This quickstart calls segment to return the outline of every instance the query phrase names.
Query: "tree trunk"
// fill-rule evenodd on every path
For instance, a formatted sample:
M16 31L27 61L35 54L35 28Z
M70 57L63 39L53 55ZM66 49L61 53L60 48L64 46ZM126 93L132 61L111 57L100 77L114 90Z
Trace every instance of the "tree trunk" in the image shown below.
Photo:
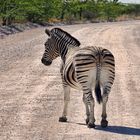
M7 25L11 25L12 23L12 17L8 17L7 20Z
M3 17L2 20L2 24L3 26L7 25L7 21L5 17Z
M82 9L81 7L79 12L80 20L82 19Z

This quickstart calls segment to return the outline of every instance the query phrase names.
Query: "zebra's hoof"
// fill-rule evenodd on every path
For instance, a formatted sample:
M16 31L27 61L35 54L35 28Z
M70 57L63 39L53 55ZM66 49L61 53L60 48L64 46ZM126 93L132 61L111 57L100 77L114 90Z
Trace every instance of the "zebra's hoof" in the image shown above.
M93 123L88 123L88 128L95 128L95 124Z
M104 128L108 126L108 121L106 120L102 120L101 123L101 127L103 127Z
M60 117L59 120L59 122L67 122L67 118L65 117Z

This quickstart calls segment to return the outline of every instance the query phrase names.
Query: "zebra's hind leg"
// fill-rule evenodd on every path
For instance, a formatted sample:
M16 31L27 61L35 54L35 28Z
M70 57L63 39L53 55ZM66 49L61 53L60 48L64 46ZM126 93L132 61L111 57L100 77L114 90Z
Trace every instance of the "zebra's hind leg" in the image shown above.
M87 116L86 120L86 124L90 123L89 122L89 115L90 117L89 107L84 98L83 97L83 101L85 105L86 113L86 118Z
M106 110L106 106L108 99L108 94L105 90L102 96L103 100L102 98L102 114L101 118L102 116L101 125L103 128L108 126L108 121L106 120L107 116Z
M89 128L94 128L95 126L94 121L95 123L94 112L94 104L95 106L93 95L92 97L92 92L91 91L87 92L84 91L83 100L84 103L86 108L86 113L87 117L86 122Z
M62 117L59 118L59 122L67 122L67 112L68 106L70 99L70 88L67 84L67 87L65 84L64 89L64 106L63 110Z

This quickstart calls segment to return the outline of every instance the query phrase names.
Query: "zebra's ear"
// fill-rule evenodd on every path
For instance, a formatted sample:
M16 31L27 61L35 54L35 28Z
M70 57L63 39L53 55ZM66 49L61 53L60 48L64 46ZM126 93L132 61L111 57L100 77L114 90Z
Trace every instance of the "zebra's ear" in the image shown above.
M51 31L49 29L45 29L45 33L49 36L51 36Z

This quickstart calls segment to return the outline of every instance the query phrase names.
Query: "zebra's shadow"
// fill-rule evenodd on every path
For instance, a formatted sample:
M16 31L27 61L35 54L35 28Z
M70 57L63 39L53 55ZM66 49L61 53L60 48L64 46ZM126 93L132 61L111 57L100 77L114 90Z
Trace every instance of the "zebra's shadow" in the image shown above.
M137 128L125 126L109 126L105 128L100 127L102 126L97 125L95 129L97 130L109 132L114 133L128 135L133 135L140 136L140 128Z
M105 128L103 128L99 125L96 125L95 130L103 131L108 132L119 134L129 135L133 135L140 136L140 128L137 128L125 126L109 126ZM87 124L81 123L69 122L67 123L72 123L80 125L84 125L84 126Z

